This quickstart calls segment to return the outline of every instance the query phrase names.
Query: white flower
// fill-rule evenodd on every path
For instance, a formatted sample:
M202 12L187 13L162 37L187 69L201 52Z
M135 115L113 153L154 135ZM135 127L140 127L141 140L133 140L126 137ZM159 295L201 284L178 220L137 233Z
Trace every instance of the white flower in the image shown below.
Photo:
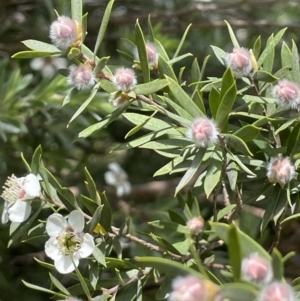
M56 72L56 70L63 68L67 68L67 61L65 58L57 57L48 57L44 58L40 57L39 58L35 58L30 61L30 66L33 70L41 72L41 73L44 78L48 77L52 77Z
M107 171L104 175L106 183L115 187L117 191L116 192L117 196L120 197L124 195L129 194L131 190L131 185L129 181L128 182L128 177L125 171L116 163L111 163L107 166L110 170L111 171Z
M45 251L47 256L54 260L55 267L60 273L65 274L69 273L75 270L75 266L78 267L80 258L85 258L92 254L95 246L93 238L90 234L82 232L84 228L84 215L78 210L74 210L69 215L68 221L67 219L56 212L48 217L46 225L46 230L50 238L45 245Z
M33 174L29 174L25 177L18 178L14 175L8 178L3 186L4 190L1 196L5 201L4 208L2 215L2 224L7 223L9 220L13 222L23 222L27 220L31 212L31 204L27 201L39 197L41 192L41 188L38 177Z

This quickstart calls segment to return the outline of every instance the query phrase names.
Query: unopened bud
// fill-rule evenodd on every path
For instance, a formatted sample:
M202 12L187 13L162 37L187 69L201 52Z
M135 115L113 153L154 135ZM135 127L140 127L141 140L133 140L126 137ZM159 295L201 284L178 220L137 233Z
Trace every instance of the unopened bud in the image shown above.
M291 181L295 176L295 168L292 164L289 158L287 157L284 158L280 156L276 156L278 157L273 157L268 164L267 169L267 176L270 182L273 183L279 183L282 187L287 183Z
M241 272L243 278L247 281L266 284L270 282L272 280L273 274L272 268L270 262L266 259L260 256L256 253L252 253L249 257L245 258L242 261Z
M218 292L219 290L217 286L210 281L204 279L202 280L194 276L188 276L186 277L179 277L175 279L172 284L172 291L169 297L169 301L211 301Z
M296 109L300 107L300 101L299 96L300 98L300 92L299 87L296 83L286 80L281 80L273 89L273 94L278 104L285 107L293 109Z
M88 89L93 87L95 83L95 77L90 67L89 67L85 65L80 65L78 66L72 66L68 77L68 82L69 84L74 86L79 90L84 89Z
M204 221L202 217L200 215L199 217L195 217L188 221L187 223L187 227L192 235L198 235L203 231L204 225Z
M65 50L73 45L77 40L78 35L77 24L75 21L70 18L66 16L59 16L57 20L52 23L50 27L50 38L53 44L57 47L62 50Z
M253 67L251 62L250 55L248 50L244 48L234 48L232 53L228 53L225 59L226 61L227 66L230 67L235 77L238 78L249 75Z
M112 76L112 81L117 89L120 91L128 92L126 91L128 91L137 84L137 80L134 71L130 68L121 68L117 69L113 77Z
M263 289L260 294L258 301L294 301L295 299L295 295L293 290L290 285L280 282L275 282L271 284L263 288Z
M195 144L200 147L204 147L203 148L207 147L211 144L215 144L217 142L218 138L219 132L216 125L214 121L209 119L205 117L201 117L195 119L190 127L187 132L187 137L194 140Z
M155 45L152 43L148 41L147 41L145 45L146 47L146 52L149 65L150 66L156 68L158 63L158 59L159 55ZM135 48L134 51L134 56L136 60L140 60L137 48Z

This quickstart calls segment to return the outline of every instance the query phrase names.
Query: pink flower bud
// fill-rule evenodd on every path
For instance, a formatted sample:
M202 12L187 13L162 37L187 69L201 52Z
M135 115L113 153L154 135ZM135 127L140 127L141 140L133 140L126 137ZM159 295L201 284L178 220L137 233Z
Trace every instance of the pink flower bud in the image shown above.
M124 67L117 69L114 76L112 77L112 81L117 89L120 91L128 92L131 88L137 84L137 80L133 70L129 68L122 68Z
M82 301L82 299L75 297L69 297L69 298L62 300L57 300L60 301Z
M194 140L196 145L200 147L207 147L210 145L208 144L213 144L217 142L218 138L219 132L216 125L214 121L209 119L205 117L199 117L201 118L196 118L187 132L187 137Z
M173 290L169 297L169 301L207 301L212 300L219 290L216 285L214 285L211 281L207 280L202 280L194 276L189 276L185 277L178 277L173 281L172 286Z
M93 87L95 83L95 79L94 75L92 71L88 66L84 65L80 65L78 66L73 66L70 68L70 72L68 78L68 83L71 85L75 86L78 90L91 88Z
M261 292L258 300L261 301L294 301L295 299L295 295L293 290L289 284L279 282L275 282L265 287Z
M147 53L148 62L151 67L157 67L159 54L154 44L148 41L147 40L145 47L146 45L146 55ZM134 51L134 56L136 60L140 60L137 48L135 48Z
M248 257L243 259L242 261L241 272L243 279L247 280L248 281L267 284L268 283L272 280L273 274L272 268L270 262L266 259L262 257L260 257L257 253L253 253Z
M50 27L50 38L53 44L57 47L62 50L65 50L70 47L76 42L78 34L77 27L77 23L73 20L70 18L66 16L59 16L57 20L52 23Z
M247 49L243 48L234 48L232 53L228 53L225 59L226 61L227 66L230 67L235 77L238 78L249 75L252 69L252 65L249 52Z
M270 182L273 183L278 183L282 186L287 183L291 181L295 176L295 168L292 164L289 158L287 157L284 158L280 156L276 156L278 157L273 157L268 164L267 169L267 176Z
M273 94L276 99L276 100L279 105L287 107L292 109L296 109L300 107L300 98L299 100L300 93L299 88L297 84L287 80L282 80L274 87L273 92Z
M199 217L195 217L188 221L187 223L187 227L192 235L199 235L203 230L204 225L204 221L202 217L200 215Z

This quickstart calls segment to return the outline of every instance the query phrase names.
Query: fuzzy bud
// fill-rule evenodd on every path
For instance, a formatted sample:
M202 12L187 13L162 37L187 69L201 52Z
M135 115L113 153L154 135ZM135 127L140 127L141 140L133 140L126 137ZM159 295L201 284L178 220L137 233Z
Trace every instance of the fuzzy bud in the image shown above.
M210 144L214 144L217 142L218 138L219 132L216 125L214 121L209 119L205 117L201 117L195 119L190 127L187 132L187 137L193 140L197 146L202 147L204 148L209 146Z
M156 68L157 68L158 63L158 59L159 55L155 45L152 43L148 41L147 41L145 45L146 47L146 52L149 65L150 66ZM135 48L133 52L134 56L135 59L139 61L139 56L137 48Z
M217 286L208 280L202 280L194 276L189 276L185 277L178 277L173 281L172 286L173 290L169 297L169 301L208 301L213 300L213 297L217 294L219 290Z
M250 55L248 50L244 48L234 48L232 53L228 53L225 59L226 61L226 65L231 68L231 69L233 73L236 78L240 78L244 76L248 76L250 73L252 69L252 65Z
M249 257L245 258L242 261L241 272L243 278L247 281L266 284L270 282L272 280L273 274L272 268L270 262L266 259L262 257L261 257L256 253L252 253Z
M62 300L57 300L60 301L82 301L82 299L75 297L69 297L69 298Z
M293 290L289 284L279 282L275 282L267 286L261 291L258 301L294 301L295 299L295 295Z
M122 68L124 67L117 69L114 76L112 77L112 81L117 89L120 91L128 92L126 91L128 91L137 84L137 80L134 71L130 68Z
M192 235L198 235L203 231L204 225L204 221L202 217L200 215L199 217L195 217L188 221L187 223L187 227Z
M279 183L282 187L287 183L291 181L295 176L295 168L292 164L289 158L287 157L284 158L280 156L276 156L278 157L273 157L268 164L267 169L267 176L270 182L273 183Z
M49 35L52 42L55 46L62 50L65 50L73 45L77 40L78 35L77 24L75 21L70 18L66 16L59 16L57 20L52 23L50 27L50 33Z
M80 65L78 66L73 66L70 68L70 72L67 80L70 85L74 86L79 90L84 89L88 89L93 87L95 83L95 78L91 68L85 65Z
M300 91L298 86L296 83L286 80L281 80L273 89L273 94L278 104L284 107L290 108L292 109L296 109L300 107L300 101L299 97L300 95Z

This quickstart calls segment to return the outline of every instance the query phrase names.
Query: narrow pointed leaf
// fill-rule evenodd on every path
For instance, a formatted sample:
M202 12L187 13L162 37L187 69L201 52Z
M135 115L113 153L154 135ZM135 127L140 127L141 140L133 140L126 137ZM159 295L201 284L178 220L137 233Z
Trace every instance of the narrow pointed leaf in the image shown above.
M60 53L62 51L55 46L51 44L50 44L35 40L26 40L21 42L23 43L23 44L32 50L44 52Z
M229 33L232 43L234 47L238 48L240 47L235 35L229 23L225 20L224 22L225 22L228 28Z
M136 85L132 90L138 95L146 95L154 93L159 91L169 85L169 82L165 79L156 79L158 80L154 80L148 83Z
M178 55L184 43L189 30L192 25L193 24L189 24L185 31L179 44L177 48L173 57L174 58L176 58Z
M82 0L71 0L71 9L72 19L78 22L78 24L82 24Z
M54 277L51 273L49 273L50 279L54 286L58 289L63 293L68 296L70 296L71 295L69 291L63 286L59 280Z

